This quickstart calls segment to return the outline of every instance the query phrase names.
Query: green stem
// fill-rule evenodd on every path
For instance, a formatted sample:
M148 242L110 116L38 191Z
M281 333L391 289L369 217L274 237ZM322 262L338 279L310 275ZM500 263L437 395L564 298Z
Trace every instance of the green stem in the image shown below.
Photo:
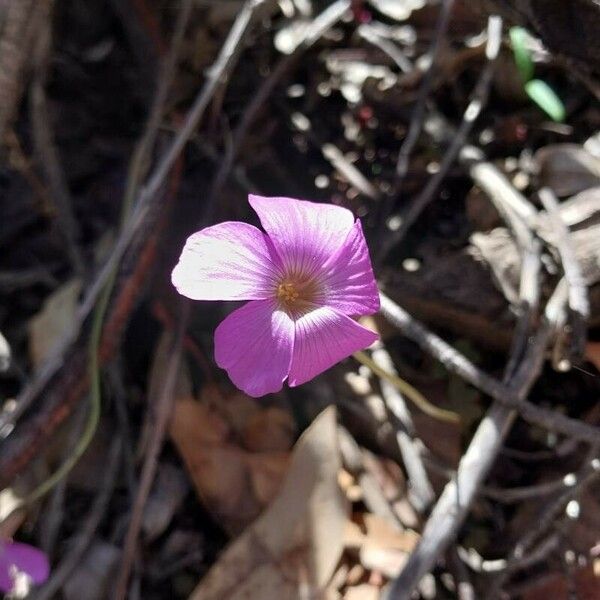
M457 413L440 408L432 404L425 398L423 394L406 381L395 374L388 372L377 364L369 355L362 351L358 351L353 354L355 359L366 366L379 377L385 380L396 388L401 393L417 406L422 412L436 419L447 422L454 423L460 423L460 417Z

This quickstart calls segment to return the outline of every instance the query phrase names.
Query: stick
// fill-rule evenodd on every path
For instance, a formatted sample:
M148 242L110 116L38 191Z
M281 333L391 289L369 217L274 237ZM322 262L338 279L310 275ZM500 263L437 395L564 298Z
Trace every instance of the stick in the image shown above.
M474 386L501 403L519 410L521 417L535 425L584 441L592 443L600 439L600 429L567 417L559 413L541 408L516 397L514 391L479 369L463 355L412 317L388 297L381 293L381 313L407 336L442 363L447 369L457 374Z
M34 596L34 600L52 600L70 575L80 562L84 553L90 544L95 533L106 511L116 480L121 454L122 443L119 437L111 445L103 481L99 492L88 514L82 529L78 532L75 543L52 574L51 578Z
M565 277L568 287L568 304L570 309L573 334L572 355L579 359L583 356L585 350L586 336L586 323L589 317L590 309L587 289L570 237L570 232L560 215L557 198L549 188L543 188L538 193L540 199L547 212L556 236L556 244L563 268Z
M382 243L379 255L379 260L383 260L389 253L404 237L408 230L434 198L435 193L448 172L465 143L466 139L487 101L495 65L500 46L502 29L502 21L500 17L493 15L488 20L488 38L486 48L486 56L488 61L480 76L473 93L473 98L465 110L461 124L444 155L441 162L439 170L431 177L422 191L411 203L408 209L402 216L401 226L395 231L391 232L389 237Z
M236 62L237 54L236 50L246 33L253 15L267 0L248 0L240 12L217 59L208 72L206 83L189 111L181 128L163 156L150 179L138 195L135 207L126 225L122 230L113 250L87 291L82 302L78 308L70 335L64 337L57 349L36 374L17 399L17 408L8 415L0 415L0 431L14 423L41 393L50 380L64 364L67 352L77 338L84 322L92 310L106 282L119 262L134 236L140 229L153 206L152 202L162 187L179 154L196 128L221 80L228 77Z
M424 513L434 501L435 495L420 454L413 420L402 395L392 384L383 378L380 378L382 395L396 434L396 439L409 480L411 484L409 491L413 505L418 512ZM392 359L381 342L372 353L373 361L385 371L397 375Z
M189 317L189 303L185 300L181 300L183 308L180 312L177 330L173 338L169 354L169 359L163 384L154 405L151 409L155 414L148 447L143 466L137 493L125 539L121 567L117 581L114 596L115 600L124 600L127 596L127 585L134 560L138 537L141 526L144 508L154 480L159 456L165 434L172 411L174 396L182 353L182 344Z

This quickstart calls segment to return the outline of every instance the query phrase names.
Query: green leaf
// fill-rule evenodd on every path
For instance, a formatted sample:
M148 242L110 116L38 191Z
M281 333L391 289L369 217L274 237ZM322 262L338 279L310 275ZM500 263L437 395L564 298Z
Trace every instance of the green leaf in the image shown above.
M515 61L518 69L524 82L528 82L532 78L534 71L534 64L529 50L527 47L527 42L529 35L526 29L517 26L510 28L509 33Z
M565 121L566 111L563 103L551 87L543 81L535 79L525 83L525 90L528 96L552 119L557 122Z

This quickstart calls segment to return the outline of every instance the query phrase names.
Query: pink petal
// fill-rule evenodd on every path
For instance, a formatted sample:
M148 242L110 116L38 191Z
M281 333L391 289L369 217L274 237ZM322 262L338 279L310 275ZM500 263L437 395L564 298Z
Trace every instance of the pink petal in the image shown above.
M255 397L279 391L288 374L290 366L294 339L294 323L286 313L278 309L272 300L257 300L246 304L229 315L215 330L215 358L218 365L226 370L234 384L250 396Z
M271 296L275 285L275 279L281 263L268 238L258 229L248 224L239 222L224 222L204 229L190 236L187 240L178 263L172 273L172 283L182 295L195 300L244 300L263 299Z
M329 306L346 315L363 315L372 314L378 311L380 307L379 294L372 268L368 249L360 221L356 221L343 246L338 252L330 258L324 268L326 272L326 282L328 290L325 302Z
M349 317L338 312L328 307L321 307L296 320L294 349L289 378L289 385L293 387L306 382L329 368L354 352L370 345L379 338L377 334L363 327Z
M42 583L48 578L49 572L49 565L47 557L43 552L36 548L26 544L0 540L0 589L4 592L9 592L13 586L13 580L10 574L12 564L20 571L24 572L30 576L34 583Z
M258 215L262 225L272 241L286 268L309 274L319 270L327 259L341 248L354 222L354 217L350 211L342 207L282 197L263 197L249 194L249 202Z

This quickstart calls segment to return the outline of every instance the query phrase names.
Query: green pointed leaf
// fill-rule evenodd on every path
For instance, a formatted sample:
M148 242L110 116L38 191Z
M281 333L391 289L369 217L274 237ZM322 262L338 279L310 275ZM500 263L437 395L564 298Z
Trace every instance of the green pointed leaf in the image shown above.
M525 84L525 90L528 96L552 119L557 122L561 122L565 120L566 113L564 105L552 88L545 82L537 79L533 79Z
M515 62L523 80L525 82L529 81L532 77L534 72L534 64L529 50L527 47L527 40L529 36L528 32L522 27L512 27L509 31Z

